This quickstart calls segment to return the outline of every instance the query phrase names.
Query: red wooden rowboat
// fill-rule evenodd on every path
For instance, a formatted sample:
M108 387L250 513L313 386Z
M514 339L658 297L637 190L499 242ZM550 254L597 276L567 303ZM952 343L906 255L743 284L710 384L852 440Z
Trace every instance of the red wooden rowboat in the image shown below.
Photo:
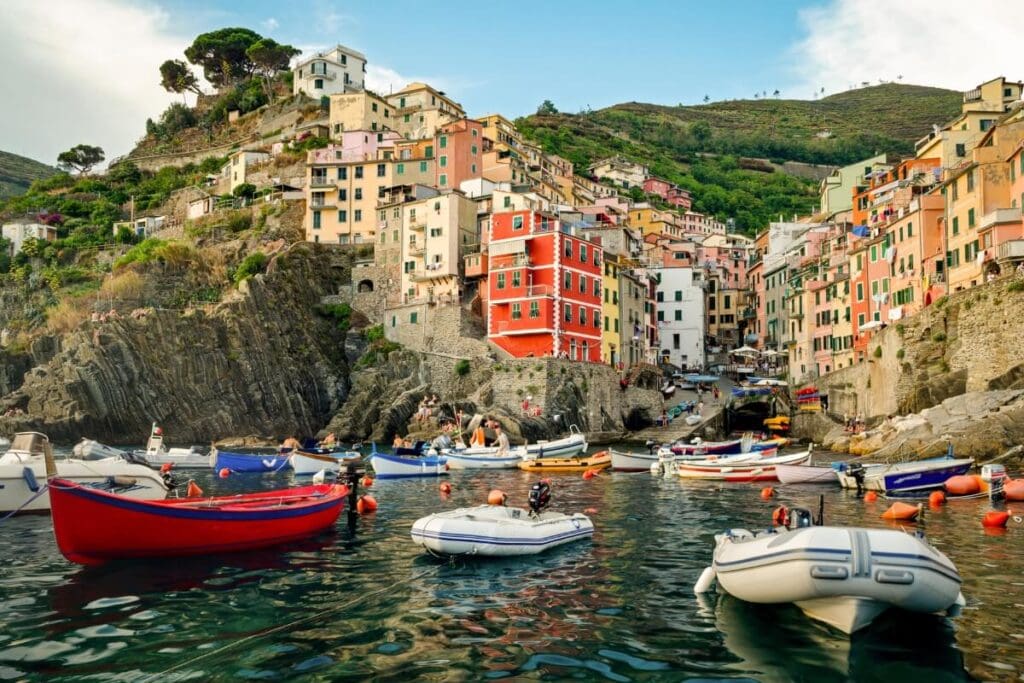
M343 508L349 489L344 484L317 485L222 497L172 499L152 501L135 500L86 487L67 480L54 478L49 481L53 524L58 547L68 560L81 564L94 565L117 559L164 557L231 552L267 547L311 536L335 523Z

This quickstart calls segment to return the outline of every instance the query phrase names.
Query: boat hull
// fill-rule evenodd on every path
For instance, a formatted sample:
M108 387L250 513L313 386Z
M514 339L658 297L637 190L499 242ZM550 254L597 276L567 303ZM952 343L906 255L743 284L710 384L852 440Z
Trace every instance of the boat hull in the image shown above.
M538 517L531 517L526 510L485 505L429 515L418 520L413 524L411 535L413 542L433 554L449 556L470 555L490 557L498 557L536 554L558 546L591 537L594 531L593 523L588 517L579 513L568 515L552 512L544 512Z
M336 473L349 464L356 463L361 460L361 454L357 452L338 452L321 454L300 452L291 453L288 459L289 464L295 474L300 476L313 475L321 471Z
M119 559L166 557L233 552L268 547L310 536L334 524L344 505L347 488L339 485L323 485L211 499L177 499L161 501L139 501L88 489L63 479L54 479L51 485L55 537L62 553L72 562L93 565Z
M780 464L803 464L810 461L812 454L807 452L769 458L747 460L736 464L696 464L688 462L676 462L676 473L683 478L694 479L702 479L740 483L778 481L776 466Z
M57 475L81 485L114 490L126 497L139 500L155 500L165 498L168 489L159 474L146 466L128 463L116 458L86 461L74 460L56 460ZM46 468L42 459L34 459L23 464L0 464L0 513L8 513L16 510L20 513L45 513L51 510L50 491L43 489L46 482ZM129 479L120 486L110 480L115 477ZM26 469L32 474L26 476Z
M658 454L629 452L624 452L611 449L611 469L614 471L627 472L650 472L651 466L659 462L659 458Z
M776 474L780 483L785 484L802 484L806 483L821 484L839 484L836 471L831 467L827 467L804 465L777 465Z
M170 450L158 453L149 453L142 451L136 451L135 455L144 459L149 466L158 468L166 464L171 464L173 469L206 469L211 465L209 456L187 449L170 449Z
M425 456L412 458L378 453L374 453L369 459L378 479L420 477L436 477L448 474L447 458L443 456Z
M893 465L869 467L865 470L862 488L866 490L904 492L923 491L942 488L946 480L953 476L966 474L973 464L973 459L944 459L937 460L899 463ZM856 489L858 481L849 471L840 471L837 477L844 488Z
M795 603L809 615L849 634L866 626L886 608L897 607L917 612L932 613L946 610L956 602L960 594L961 579L954 565L944 554L914 536L896 530L829 527L808 527L754 536L743 529L718 535L713 566L720 588L747 602L770 604Z
M546 458L526 459L518 464L519 469L531 472L567 473L606 469L611 466L611 456L607 450L587 456L574 458Z
M476 454L459 451L447 451L444 455L447 459L447 463L451 469L516 469L519 463L523 461L524 450L515 449L504 455L496 455L496 448L494 454L484 453Z
M270 454L264 455L232 452L213 449L209 457L209 463L216 472L226 468L234 473L269 473L278 472L287 467L289 463L289 454Z

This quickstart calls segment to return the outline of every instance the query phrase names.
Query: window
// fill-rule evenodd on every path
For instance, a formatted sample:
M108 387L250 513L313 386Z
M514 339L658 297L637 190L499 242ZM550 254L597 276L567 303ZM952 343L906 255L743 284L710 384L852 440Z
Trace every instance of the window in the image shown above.
M523 227L523 215L518 215L514 216L513 215L512 226L514 230L521 230Z
M377 112L378 110L378 105L376 102L372 102L371 104L371 108L373 112Z
M354 210L354 214L353 219L354 222L360 222L362 219L362 211L358 209Z
M608 288L604 288L604 301L605 303L609 303L610 299L610 291Z
M324 83L323 79L314 79L314 89L323 89L323 83Z
M571 304L564 304L564 322L572 322L572 309Z
M439 146L442 150L443 149L447 147L447 137L443 135L439 137Z
M506 274L503 272L499 272L497 275L497 289L504 289L506 285Z
M415 325L418 321L418 314L417 312L414 312L410 313L410 323Z
M516 270L512 272L512 287L521 287L521 271Z
M593 264L596 266L600 266L600 251L595 248L594 252L593 253Z
M857 283L856 288L857 297L857 301L864 301L864 287L863 283Z
M512 304L511 309L511 319L516 320L521 319L521 304L517 302Z
M913 225L910 221L907 225L907 230L906 234L908 238L912 237L913 235Z
M613 305L617 305L619 302L618 292L613 290L612 295L612 301Z
M682 311L678 309L674 311L674 320L677 321L681 321L682 319Z
M675 295L675 301L682 301L682 291L680 290L675 290L674 297Z
M439 177L439 186L443 187L447 186L447 175L442 173Z
M952 200L954 201L958 200L958 189L959 179L954 179L952 182ZM957 155L960 155L959 150ZM960 146L958 144L958 150Z
M471 145L471 154L473 155L477 155L478 151L478 149L476 145Z
M442 236L443 232L443 228L439 227L435 227L430 229L430 234L429 232L430 237L438 237Z
M361 200L363 197L362 192L362 188L355 188L354 191L354 199L357 200Z
M439 159L439 166L443 168L447 167L447 155L441 155Z
M386 164L378 164L377 167L377 176L380 177L384 177L386 174Z
M586 244L582 243L580 245L580 261L585 264L587 260L587 248Z
M511 206L511 197L507 196L506 195L503 199L503 208L507 208Z
M347 210L338 210L338 223L347 223Z
M579 324L585 326L587 322L586 310L583 306L579 306Z
M540 307L538 301L531 301L530 304L529 318L540 318Z
M572 257L573 253L573 246L571 240L566 239L564 246L564 254L567 259Z
M872 245L870 249L870 262L877 262L877 245Z
M426 161L421 161L419 165L419 169L421 173L425 173L428 169L428 165Z
M596 329L600 329L600 314L599 310L595 309L594 308L592 317L593 327Z
M609 331L609 317L605 315L604 320L604 331L607 332Z
M403 175L405 170L405 165L402 163L400 163L396 165L396 171L397 175Z
M967 219L969 229L970 228L975 226L975 209L972 208L968 210Z
M865 323L865 314L861 313L862 314L858 314L858 326L863 326Z
M660 310L658 311L657 312L657 319L660 323L664 321L664 311Z
M339 201L347 201L347 189L343 189L345 188L339 190Z
M337 170L337 176L338 180L347 180L347 167L339 167Z
M677 350L680 349L680 334L673 334L673 348Z
M357 166L356 168L355 166L355 171L354 178L358 179L362 179L363 177L363 171L364 167L362 166Z
M400 108L404 108L406 105L406 98L401 96L399 106Z
M581 294L585 294L587 290L587 277L581 274L578 277L579 286L579 290Z
M956 155L962 157L966 155L966 148L964 143L959 143L955 145L955 149Z
M974 187L974 171L973 169L967 173L966 180L966 188L967 192L973 191ZM986 130L983 127L982 130Z
M598 298L601 296L601 282L599 278L595 278L593 282L593 295Z
M312 226L314 230L321 228L321 211L314 211L312 218Z
M958 217L953 217L952 222L952 235L957 236L959 233L959 222Z
M664 301L664 292L660 290L656 292L656 301L660 303Z
M731 295L725 295L724 298L724 308L729 309L727 308L731 308Z
M567 291L571 290L572 280L572 276L571 272L567 271L564 274L563 290Z
M433 149L433 146L428 144L425 148L425 157L429 159L434 157Z
M475 175L477 171L477 167L475 163L473 164L471 164L471 174Z

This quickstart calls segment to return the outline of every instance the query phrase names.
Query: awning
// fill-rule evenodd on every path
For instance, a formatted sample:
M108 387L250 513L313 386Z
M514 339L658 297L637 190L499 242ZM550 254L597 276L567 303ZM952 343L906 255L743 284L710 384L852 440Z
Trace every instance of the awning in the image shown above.
M870 236L870 232L869 228L865 225L854 226L851 231L854 235L858 237L865 238Z
M859 331L872 331L881 328L883 324L881 321L872 320L863 325L859 326Z

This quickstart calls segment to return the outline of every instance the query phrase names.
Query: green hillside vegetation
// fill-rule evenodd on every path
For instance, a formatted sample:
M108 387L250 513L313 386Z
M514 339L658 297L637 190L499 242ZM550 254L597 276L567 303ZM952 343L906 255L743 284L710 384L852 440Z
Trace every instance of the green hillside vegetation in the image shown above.
M750 162L747 157L841 166L885 151L899 156L912 154L914 141L930 130L932 123L944 123L959 113L960 95L954 91L919 86L888 84L841 93L815 101L768 99L731 101L678 107L631 103L576 115L562 114L535 115L516 121L525 136L538 142L547 150L570 159L582 173L594 160L617 154L649 164L652 172L692 191L695 210L723 217L735 217L738 230L752 234L780 215L812 213L817 202L815 183L768 170L769 166Z
M28 158L7 152L0 151L0 199L11 197L24 193L35 180L43 179L58 173L57 169Z

